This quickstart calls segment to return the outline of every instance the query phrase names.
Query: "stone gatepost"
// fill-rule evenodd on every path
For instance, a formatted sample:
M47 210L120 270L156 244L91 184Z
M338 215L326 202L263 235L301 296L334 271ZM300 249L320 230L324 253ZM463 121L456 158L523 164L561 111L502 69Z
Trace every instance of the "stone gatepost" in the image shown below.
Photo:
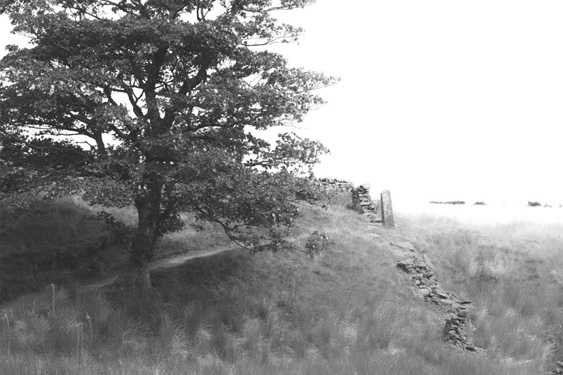
M394 221L392 205L390 194L390 190L384 190L381 194L381 213L383 226L389 228L394 228Z
M376 222L382 222L382 208L381 201L380 199L379 200L375 200L373 201L375 216L376 214Z

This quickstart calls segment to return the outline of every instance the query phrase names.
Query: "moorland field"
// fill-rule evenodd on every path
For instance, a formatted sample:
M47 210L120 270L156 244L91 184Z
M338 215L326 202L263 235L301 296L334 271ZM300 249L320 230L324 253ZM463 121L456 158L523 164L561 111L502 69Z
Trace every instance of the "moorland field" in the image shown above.
M454 215L396 212L396 229L386 229L369 224L342 198L326 209L302 206L294 231L295 251L251 254L244 249L233 249L220 229L210 224L197 222L187 213L183 218L188 225L183 231L166 236L160 247L159 257L226 249L221 253L188 261L172 268L155 270L152 274L154 289L142 294L126 293L105 288L84 290L83 286L119 271L128 255L119 240L95 217L95 209L77 200L65 199L53 204L38 202L25 211L11 212L0 206L1 271L0 278L0 374L95 374L122 375L145 374L372 374L399 375L542 374L555 370L555 362L563 358L563 223L550 220L464 220ZM476 304L469 314L471 341L485 352L478 354L461 351L444 342L442 336L447 307L427 303L417 294L412 280L396 266L402 254L393 243L408 242L431 259L443 288ZM329 237L317 254L306 253L314 230ZM133 210L113 210L117 217L133 226L135 219Z

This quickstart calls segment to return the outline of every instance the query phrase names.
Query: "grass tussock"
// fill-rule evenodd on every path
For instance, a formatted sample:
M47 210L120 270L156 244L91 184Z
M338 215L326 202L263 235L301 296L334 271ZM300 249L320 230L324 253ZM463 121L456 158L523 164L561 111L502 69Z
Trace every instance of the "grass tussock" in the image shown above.
M533 231L522 237L522 229L515 228L510 236L503 228L469 228L455 222L437 219L399 217L397 231L388 231L368 225L361 216L345 208L345 204L336 204L328 210L304 207L294 234L297 251L250 255L240 250L194 259L175 268L153 272L154 290L140 294L98 290L82 293L76 288L47 287L40 293L23 297L0 306L0 373L21 374L298 374L364 374L407 375L536 374L545 369L560 352L563 322L563 298L557 297L560 286L553 271L558 264L556 237ZM473 340L488 351L480 356L457 351L441 340L445 310L425 303L413 294L411 281L396 268L396 256L385 242L407 240L429 255L437 267L438 277L445 288L474 301L478 307L471 315ZM191 238L207 238L207 244L219 243L217 228L200 226L192 221L177 242ZM332 243L313 257L303 251L313 231L325 234ZM540 256L529 247L533 243Z

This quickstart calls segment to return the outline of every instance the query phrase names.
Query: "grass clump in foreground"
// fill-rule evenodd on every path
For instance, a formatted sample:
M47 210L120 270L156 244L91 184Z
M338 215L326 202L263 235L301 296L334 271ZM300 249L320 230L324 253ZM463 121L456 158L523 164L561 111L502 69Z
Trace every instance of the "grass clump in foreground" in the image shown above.
M327 234L332 244L313 258L301 251L249 255L241 250L193 260L178 267L153 273L155 290L139 295L105 291L79 293L73 289L48 288L40 294L13 301L0 307L0 373L19 374L378 374L537 374L540 363L534 367L509 368L499 360L509 353L514 359L540 358L547 348L555 348L540 336L517 348L506 339L490 338L489 355L479 356L458 352L441 341L444 311L424 303L412 294L412 283L395 266L397 260L385 245L386 240L407 239L436 259L440 280L460 294L474 299L480 310L472 317L476 325L475 339L486 341L484 310L492 317L492 297L468 280L458 285L454 268L455 257L448 246L440 247L436 233L416 227L426 222L399 218L399 230L391 232L368 226L359 215L338 206L326 211L314 208L304 208L295 233L297 243L304 249L312 231ZM518 308L512 314L516 323L505 324L499 317L492 330L509 334L516 329L523 337L549 325L556 326L560 321L555 305L551 306L550 324L535 308L530 310L515 291L501 293ZM487 236L480 232L467 233L456 227L448 241L464 246ZM472 265L473 260L463 270L468 278L479 274Z

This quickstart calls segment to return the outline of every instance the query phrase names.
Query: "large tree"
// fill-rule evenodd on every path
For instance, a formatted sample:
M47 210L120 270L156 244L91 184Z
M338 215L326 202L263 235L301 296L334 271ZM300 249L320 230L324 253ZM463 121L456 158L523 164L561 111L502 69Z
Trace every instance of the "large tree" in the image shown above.
M325 149L318 143L284 132L273 145L259 137L259 131L300 121L310 109L323 102L313 91L333 81L323 75L290 67L282 56L268 51L267 44L296 40L302 30L275 20L275 12L303 7L312 0L0 0L0 13L9 15L16 33L29 36L30 47L9 46L0 66L0 198L22 201L22 195L37 197L64 193L81 194L93 203L117 206L133 204L138 212L138 225L131 237L129 265L119 280L127 286L150 287L149 266L161 235L179 227L178 213L187 210L196 212L199 218L220 223L232 239L254 249L280 246L296 212L294 201L316 198L306 177Z

